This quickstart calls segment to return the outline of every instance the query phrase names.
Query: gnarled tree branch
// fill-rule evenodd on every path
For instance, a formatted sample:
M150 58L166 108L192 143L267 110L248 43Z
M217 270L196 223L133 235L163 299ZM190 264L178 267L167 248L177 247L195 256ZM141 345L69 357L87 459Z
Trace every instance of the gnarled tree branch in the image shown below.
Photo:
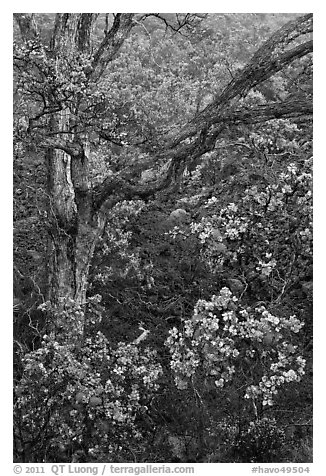
M251 60L234 78L225 88L205 109L195 116L193 120L188 123L177 136L171 137L169 141L168 147L174 146L186 139L197 134L199 129L204 127L206 128L215 122L216 118L220 116L221 112L226 106L230 106L232 100L239 96L244 97L250 90L269 78L296 60L312 52L313 41L308 41L284 52L284 48L287 46L300 35L311 33L312 29L312 14L308 14L288 23L275 33L260 47Z
M62 150L73 158L80 158L84 153L83 147L79 143L63 139L57 138L59 137L54 138L46 137L38 143L39 147L47 149L55 149Z
M297 98L281 102L270 103L254 107L237 107L233 100L237 97L246 95L250 90L290 64L295 60L301 58L312 51L312 41L308 41L285 51L283 49L300 36L312 32L312 15L308 14L286 24L266 41L249 62L214 100L176 135L167 137L162 144L163 152L153 153L153 163L164 160L169 164L155 181L144 184L140 183L136 184L134 179L120 177L111 177L105 181L94 190L94 208L98 209L110 196L110 201L114 202L113 196L118 193L120 199L129 199L136 196L146 198L167 187L181 175L186 165L206 153L213 150L217 139L225 128L235 126L240 123L253 124L277 118L286 118L312 114L312 101L308 99Z
M312 113L312 102L308 100L297 99L295 100L273 103L245 109L234 110L228 114L221 116L219 122L207 135L204 141L199 138L190 144L184 144L178 147L164 152L164 156L169 160L169 165L158 176L156 180L148 183L135 182L135 178L129 178L121 176L113 176L108 178L94 189L94 207L97 211L106 200L110 198L110 205L116 204L119 200L127 200L137 197L145 199L166 188L178 179L184 170L186 165L206 153L214 150L216 141L223 130L227 127L231 127L240 124L254 124L277 118L283 118L298 117L304 115L308 115ZM153 157L154 163L158 158L162 159L162 154ZM114 200L114 196L119 199Z

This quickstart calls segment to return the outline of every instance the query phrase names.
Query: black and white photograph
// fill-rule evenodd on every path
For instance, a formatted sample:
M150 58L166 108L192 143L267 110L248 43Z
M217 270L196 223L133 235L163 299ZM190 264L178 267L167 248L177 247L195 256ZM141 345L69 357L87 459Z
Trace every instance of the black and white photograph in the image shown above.
M138 468L139 472L195 473L197 462L224 474L218 465L250 463L243 475L269 468L290 468L293 473L309 474L313 457L313 18L307 1L306 12L284 13L43 13L13 13L13 382L13 458L15 473L68 474L72 473L111 474L115 468ZM118 3L102 6L119 10ZM201 3L191 5L201 11Z

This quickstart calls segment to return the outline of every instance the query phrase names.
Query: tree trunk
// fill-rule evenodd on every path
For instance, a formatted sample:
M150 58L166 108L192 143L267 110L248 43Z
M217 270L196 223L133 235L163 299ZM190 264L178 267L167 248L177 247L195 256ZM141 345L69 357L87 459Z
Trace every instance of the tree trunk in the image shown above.
M103 231L104 225L104 219L99 219L96 224L93 220L80 214L73 225L72 223L70 229L64 228L57 225L57 220L55 220L50 233L51 237L49 245L49 255L50 259L49 266L49 276L48 297L51 302L57 305L63 299L73 299L77 305L84 305L86 300L87 280L89 268L97 240Z
M87 135L75 134L71 127L72 117L78 117L79 105L79 94L77 93L64 105L53 96L49 95L48 99L50 108L55 112L60 104L61 111L50 114L48 125L48 149L46 155L46 162L48 174L49 222L49 264L48 297L54 311L49 327L56 332L64 332L68 336L82 336L84 327L84 308L88 283L89 269L96 244L105 227L105 217L99 207L94 208L92 187L88 167L88 152ZM67 64L80 55L89 55L92 26L97 14L73 14L65 13L56 15L55 24L50 46L50 56L55 60L56 78L65 77ZM116 14L111 30L106 33L93 58L92 67L88 74L92 74L102 60L103 66L114 58L133 25L133 14ZM70 314L71 318L63 320L60 316L64 316L67 306L73 306L77 312ZM17 18L22 25L21 32L27 20L24 16ZM33 23L31 18L28 26Z
M60 312L67 304L83 310L85 304L89 269L97 241L104 229L105 219L99 213L94 214L92 210L92 203L90 189L83 192L73 187L71 173L71 160L77 160L60 151L50 150L48 154L48 162L52 166L48 168L49 176L49 206L50 216L49 269L48 298L56 309ZM79 319L74 321L74 332L82 334L84 326L84 318L82 312ZM68 322L66 331L72 330ZM83 168L81 164L75 164L74 166Z
M73 156L61 150L51 148L47 152L47 158L50 233L49 248L49 269L48 298L54 307L60 312L67 304L76 306L83 310L85 304L89 269L97 241L104 228L105 220L99 211L95 213L93 209L92 193L88 170L88 160L84 146L79 154ZM50 126L52 130L66 130L70 117L70 112L66 110L59 113L51 118ZM82 312L79 319L74 321L74 331L81 335L84 325ZM67 332L72 327L67 323Z

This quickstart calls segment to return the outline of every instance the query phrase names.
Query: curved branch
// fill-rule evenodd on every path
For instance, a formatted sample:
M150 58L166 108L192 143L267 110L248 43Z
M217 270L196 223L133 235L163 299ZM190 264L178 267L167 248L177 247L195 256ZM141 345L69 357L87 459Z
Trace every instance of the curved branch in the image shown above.
M172 183L175 170L175 164L179 165L181 162L175 162L171 160L169 166L158 175L157 179L149 183L142 183L138 178L138 183L136 183L137 179L134 179L116 175L109 176L100 184L93 189L93 211L95 212L99 210L104 203L105 208L110 208L122 200L129 200L137 198L146 199L152 196L156 193L167 188Z
M308 115L312 113L312 100L295 99L287 101L268 104L255 107L232 110L220 116L214 127L210 129L205 136L201 136L191 143L167 150L153 157L153 162L164 157L168 161L168 166L164 168L158 176L153 182L145 183L140 182L134 183L134 179L120 176L112 176L105 179L103 183L97 186L94 190L94 211L98 210L108 199L111 207L121 200L128 200L138 198L146 199L176 182L188 164L204 154L213 150L217 139L226 127L235 126L239 124L254 124L273 119L296 117L304 115Z
M266 56L261 59L260 63L256 64L252 61L241 73L241 74L232 81L219 97L218 100L213 103L215 107L224 104L237 96L246 96L250 90L269 78L276 73L283 69L295 60L304 56L313 51L313 41L311 40L292 48L281 55L272 55L272 57L268 56L266 50Z
M313 105L311 99L294 99L282 102L276 102L251 108L235 110L230 113L230 116L226 115L221 119L229 124L254 124L259 123L273 119L298 117L306 115L311 115L313 112Z
M186 14L179 16L181 14L175 13L175 25L165 16L163 16L167 14L157 13L147 13L142 15L140 19L141 20L151 17L157 18L160 21L165 25L166 30L170 29L172 31L181 35L183 35L183 29L190 29L201 21L207 17L207 14L197 14L199 13L191 14Z
M94 55L93 54L92 68L94 72L99 66L102 66L102 70L110 61L112 61L118 52L129 33L133 25L134 13L127 13L123 14L119 13L115 16L113 24L110 30L105 33L105 36Z
M58 138L45 137L45 138L41 140L38 144L39 147L47 149L58 149L63 151L69 155L73 158L81 158L84 154L84 149L79 143Z

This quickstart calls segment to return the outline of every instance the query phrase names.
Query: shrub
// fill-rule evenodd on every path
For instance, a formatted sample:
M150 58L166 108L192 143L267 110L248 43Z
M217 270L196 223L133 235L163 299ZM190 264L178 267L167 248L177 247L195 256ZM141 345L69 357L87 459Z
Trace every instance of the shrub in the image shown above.
M234 449L233 447L234 454L239 462L262 462L267 463L280 461L280 456L285 440L285 433L277 424L275 420L266 418L255 421L251 421L246 428L242 430L235 442Z
M156 361L156 353L142 344L119 342L114 348L100 331L90 337L86 337L82 345L78 345L67 335L61 338L50 335L44 335L41 347L23 356L22 361L23 375L15 388L15 407L14 411L15 429L15 451L17 461L34 462L70 461L76 452L81 452L87 461L116 460L123 458L128 461L128 448L142 444L142 434L137 425L137 417L147 412L147 404L151 396L158 389L158 379L162 372L161 367ZM71 307L65 314L73 314L75 310Z

